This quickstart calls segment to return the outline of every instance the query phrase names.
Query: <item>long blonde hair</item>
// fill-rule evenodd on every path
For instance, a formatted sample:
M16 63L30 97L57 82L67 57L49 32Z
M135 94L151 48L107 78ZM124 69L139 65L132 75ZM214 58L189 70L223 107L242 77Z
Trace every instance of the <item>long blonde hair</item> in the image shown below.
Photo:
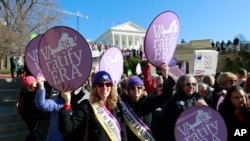
M113 109L117 106L118 98L117 86L115 85L114 84L111 88L111 91L108 97L107 98L106 103L106 107L107 105L109 109ZM90 99L92 103L98 103L102 106L105 106L105 104L101 99L97 92L97 90L96 85L92 90L90 94Z

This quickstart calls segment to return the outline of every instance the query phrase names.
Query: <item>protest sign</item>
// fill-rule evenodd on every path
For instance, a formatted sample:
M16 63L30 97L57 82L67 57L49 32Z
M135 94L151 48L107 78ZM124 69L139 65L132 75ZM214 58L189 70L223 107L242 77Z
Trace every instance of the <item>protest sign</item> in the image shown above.
M99 63L99 71L103 70L104 71L108 72L110 74L113 81L113 82L117 84L120 80L123 73L123 56L121 50L116 47L111 47L102 54L101 59Z
M30 71L33 76L37 76L38 74L42 77L44 77L44 76L40 67L38 56L38 51L39 43L43 35L44 34L41 34L35 37L30 41L26 47L25 54L25 62L29 71Z
M181 114L177 120L175 126L175 137L176 141L226 141L227 139L227 129L225 123L223 119L219 113L213 109L207 106L201 107L194 106L192 107L187 109L183 112ZM185 104L184 101L181 101L180 104Z
M40 66L45 78L50 85L54 88L60 91L67 90L73 90L79 88L87 79L91 71L92 67L92 56L90 48L87 42L83 36L79 33L73 29L68 27L62 26L57 26L48 30L40 40L38 54Z
M216 72L217 65L218 59L218 52L214 50L194 50L193 55L193 72L191 72L195 75L202 75L215 74Z
M144 51L147 59L148 59L150 63L157 67L161 67L159 66L164 63L167 65L172 58L175 51L180 29L180 25L179 20L177 16L174 12L169 11L165 11L165 12L160 13L152 22L147 30L144 42Z

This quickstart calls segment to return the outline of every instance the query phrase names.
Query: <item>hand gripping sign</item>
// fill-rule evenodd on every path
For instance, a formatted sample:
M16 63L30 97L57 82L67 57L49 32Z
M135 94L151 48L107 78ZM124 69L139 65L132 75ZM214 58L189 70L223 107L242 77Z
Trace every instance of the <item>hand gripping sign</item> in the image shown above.
M183 112L181 114L177 120L175 126L175 137L176 141L191 141L195 140L204 141L226 141L227 139L227 129L224 121L220 114L218 112L211 108L206 106L202 107L192 106L194 107L189 108ZM180 105L185 104L184 101L180 101Z
M40 67L38 56L38 51L39 43L41 39L43 36L43 34L41 34L33 38L32 39L28 44L26 47L25 54L25 60L27 67L33 76L37 76L39 73L41 77L45 77L44 76Z
M102 71L106 71L110 74L113 81L113 83L118 84L118 83L120 80L123 73L123 56L120 50L116 47L112 47L105 51L105 52L101 57L101 59L99 63L99 71L104 70Z
M40 65L43 73L47 81L50 85L56 89L61 91L66 90L73 90L80 87L87 79L91 71L92 65L92 56L91 51L87 42L81 34L74 30L68 27L62 26L57 26L48 30L44 35L40 41L38 54L39 60Z
M180 29L179 26L180 25L179 20L175 13L170 11L166 11L161 13L152 21L152 22L147 30L146 35L144 41L144 48L145 54L150 63L159 68L162 63L168 64L169 62L172 58L175 51Z

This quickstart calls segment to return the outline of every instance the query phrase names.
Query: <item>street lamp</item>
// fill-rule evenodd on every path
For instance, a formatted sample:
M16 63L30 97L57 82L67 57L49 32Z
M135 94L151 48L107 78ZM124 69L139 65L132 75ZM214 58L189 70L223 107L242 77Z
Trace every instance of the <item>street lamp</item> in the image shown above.
M85 19L88 19L88 16L81 15L79 11L76 13L77 21L77 31L79 31L79 17L81 17Z

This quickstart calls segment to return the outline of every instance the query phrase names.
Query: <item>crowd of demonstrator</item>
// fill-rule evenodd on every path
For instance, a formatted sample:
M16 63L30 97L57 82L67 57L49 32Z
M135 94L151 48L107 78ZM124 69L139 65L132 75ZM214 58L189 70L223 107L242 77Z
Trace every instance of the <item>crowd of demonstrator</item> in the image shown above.
M245 69L241 68L236 72L222 72L211 75L205 75L197 77L190 74L185 74L179 77L176 83L168 74L168 66L164 64L160 66L161 74L151 74L151 65L149 62L144 69L140 77L135 75L127 76L124 74L120 82L114 84L108 72L102 71L91 74L91 83L88 90L86 84L73 91L63 91L51 94L52 87L45 83L40 76L33 76L28 73L23 78L23 84L18 105L18 111L27 125L30 131L26 141L35 141L39 130L39 118L43 112L49 112L50 124L47 134L46 141L84 141L142 141L146 140L167 141L175 141L174 133L175 123L179 115L188 108L194 106L202 107L203 106L209 106L218 111L224 120L227 127L228 137L228 141L233 141L237 140L246 141L250 141L250 134L248 133L241 137L233 135L237 129L245 129L250 132L250 109L249 105L250 83L250 77ZM223 97L224 101L218 100Z
M215 43L212 39L211 45L214 49L215 47L219 53L226 53L235 52L239 52L240 50L240 41L238 37L236 35L232 43L231 39L230 41L229 39L226 43L223 39L221 42L217 41Z
M95 57L100 57L102 53L104 53L107 49L111 47L111 45L105 45L101 43L97 44L99 43L93 43L89 42L89 46L90 46L92 52L92 56ZM122 49L121 51L124 57L126 58L130 57L141 56L142 54L141 49Z

